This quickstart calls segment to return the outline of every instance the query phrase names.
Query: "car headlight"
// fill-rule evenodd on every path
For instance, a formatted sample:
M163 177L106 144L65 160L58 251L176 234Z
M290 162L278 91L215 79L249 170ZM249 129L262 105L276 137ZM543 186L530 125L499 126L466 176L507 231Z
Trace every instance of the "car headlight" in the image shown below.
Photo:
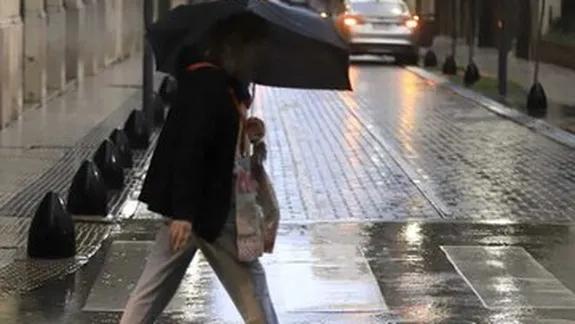
M418 27L418 21L414 19L409 19L405 21L405 26L411 29L414 29Z
M344 25L348 26L352 26L359 25L363 23L363 20L358 17L354 16L347 16L343 18L343 21Z
M348 17L344 18L344 24L348 26L353 26L358 24L357 19L352 17Z

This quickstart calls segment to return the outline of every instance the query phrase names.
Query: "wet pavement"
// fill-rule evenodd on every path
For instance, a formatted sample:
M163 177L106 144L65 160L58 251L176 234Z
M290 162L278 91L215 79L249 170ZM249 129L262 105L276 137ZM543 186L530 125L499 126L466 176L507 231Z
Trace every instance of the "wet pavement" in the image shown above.
M548 108L543 117L537 112L534 116L542 119L567 131L575 133L575 94L569 89L575 78L575 70L547 63L540 62L538 81L543 85L548 101ZM508 75L509 79L524 89L525 102L516 108L526 113L526 100L528 92L533 84L534 66L533 61L524 60L516 57L512 51L508 57ZM496 79L498 72L498 48L475 48L474 61L480 70L481 75ZM451 38L439 35L435 39L431 48L436 54L441 65L451 51ZM460 67L466 67L468 60L468 48L464 39L459 39L456 51L456 61ZM422 54L428 50L422 50ZM519 97L522 94L514 94Z
M141 78L139 71L141 59L132 58L115 65L95 77L87 78L85 82L49 102L46 106L25 111L23 117L0 131L0 227L0 296L24 293L42 286L52 280L74 272L87 263L114 228L109 222L101 222L100 217L86 217L96 222L76 222L77 255L73 259L44 261L29 259L26 255L28 227L38 205L47 192L54 191L65 200L74 175L84 160L90 159L98 147L116 127L121 127L129 114L140 105L141 91L137 88ZM124 191L114 193L109 205L111 214L121 214L125 196L129 194L142 175L151 151L134 151L134 168L125 172L127 178ZM154 132L151 141L155 140L158 132Z
M575 78L575 70L544 62L540 62L539 71L539 81L543 86L550 102L571 107L575 106L575 93L572 92L570 86ZM508 78L522 87L528 92L533 83L533 78L535 66L532 61L521 59L516 57L514 51L510 51L508 58ZM481 74L496 77L498 73L498 48L477 48L476 46L474 60L480 70ZM443 35L439 35L435 38L431 48L436 54L440 63L443 64L444 60L451 52L452 43L451 38ZM459 39L456 50L456 61L459 66L465 67L468 62L468 48L464 39ZM549 114L555 114L551 110Z
M282 226L276 253L263 259L281 323L575 323L575 301L571 245L575 237L571 226L575 213L575 151L496 114L406 70L393 65L359 64L350 70L355 93L258 88L255 112L267 122L269 158L267 166L277 190L282 214ZM115 323L142 266L158 223L157 216L147 212L144 206L131 201L137 194L139 181L132 182L125 207L133 212L124 212L120 225L108 225L112 235L86 266L76 274L26 294L0 296L0 323ZM188 271L185 282L169 307L161 323L240 323L239 316L202 257L197 257ZM141 170L131 178L141 179Z
M276 253L263 258L272 295L282 323L575 323L575 281L572 274L575 269L572 245L575 239L574 227L559 225L501 225L412 221L403 223L333 223L298 225L283 225ZM154 222L139 220L126 223L124 232L98 254L96 258L74 276L20 298L13 297L0 299L0 323L113 323L117 321L130 289L136 281L155 227ZM241 323L240 317L201 255L194 260L178 293L166 311L160 323Z
M570 196L575 190L575 151L494 113L438 85L401 68L386 65L362 64L351 69L354 93L263 88L258 93L259 114L272 125L270 149L270 170L283 195L282 200L290 209L287 213L293 220L334 219L428 219L441 218L450 220L479 221L571 222L575 216L575 202Z

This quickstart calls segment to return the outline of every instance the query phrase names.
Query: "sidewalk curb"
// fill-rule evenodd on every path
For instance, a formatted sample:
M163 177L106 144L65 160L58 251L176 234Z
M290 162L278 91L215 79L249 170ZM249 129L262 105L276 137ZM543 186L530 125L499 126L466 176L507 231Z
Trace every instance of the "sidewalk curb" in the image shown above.
M481 94L456 84L444 77L419 67L405 67L410 72L415 74L423 79L431 81L451 90L461 96L482 106L500 116L511 120L528 128L533 131L571 148L575 148L575 135L545 121L534 118L489 98Z

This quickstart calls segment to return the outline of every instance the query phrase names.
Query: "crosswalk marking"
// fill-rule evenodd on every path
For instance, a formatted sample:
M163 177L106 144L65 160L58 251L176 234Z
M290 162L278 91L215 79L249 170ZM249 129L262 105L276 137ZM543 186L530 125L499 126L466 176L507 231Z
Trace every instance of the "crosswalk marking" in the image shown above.
M127 301L131 291L134 287L141 272L145 264L148 254L153 243L152 241L115 241L111 245L99 275L96 280L94 285L91 290L84 307L82 311L97 312L122 312ZM181 298L182 293L176 295L167 307L165 312L173 312L182 308L186 301Z
M524 248L516 246L441 246L447 257L457 271L466 281L485 307L489 309L522 308L563 309L575 309L575 294L567 288L529 254Z
M265 267L271 296L279 314L292 313L377 313L386 313L388 309L366 259L357 245L350 242L341 244L310 244L305 236L299 239L280 237L274 254L264 256L261 261ZM148 241L115 241L110 248L100 274L91 290L83 311L102 312L121 312L144 264L152 242ZM226 323L242 322L240 317L224 289L202 255L198 253L191 264L176 295L167 308L165 312L182 312L187 320L193 321L202 316Z

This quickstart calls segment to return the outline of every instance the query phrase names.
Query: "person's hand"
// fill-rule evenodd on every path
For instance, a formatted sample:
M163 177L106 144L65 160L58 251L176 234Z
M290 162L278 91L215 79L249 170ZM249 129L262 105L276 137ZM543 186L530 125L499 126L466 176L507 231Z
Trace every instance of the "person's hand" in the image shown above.
M247 118L245 125L245 131L251 143L255 144L263 140L266 134L265 123L260 118L252 117Z
M170 240L170 244L174 251L178 250L185 247L188 243L191 237L192 225L189 221L183 220L172 220L169 226Z

